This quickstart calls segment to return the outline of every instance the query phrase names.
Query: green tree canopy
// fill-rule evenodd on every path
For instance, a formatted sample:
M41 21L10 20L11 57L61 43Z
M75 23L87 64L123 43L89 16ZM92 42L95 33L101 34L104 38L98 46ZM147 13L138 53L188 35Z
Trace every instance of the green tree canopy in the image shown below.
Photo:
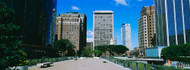
M163 48L161 52L162 58L167 59L169 59L173 61L181 61L190 62L190 60L188 61L184 60L184 58L179 57L182 56L190 56L190 43L186 44L178 45L174 45L167 47Z
M122 45L103 45L99 46L95 46L95 50L97 50L101 52L100 56L103 52L104 54L107 50L108 51L113 55L115 53L119 55L121 55L125 53L125 52L129 50L129 49Z
M127 50L128 52L128 48L124 47L126 46L120 45L109 45L108 47L108 51L110 51L119 55L124 54Z
M107 50L107 45L101 45L99 46L95 46L95 50L96 49L102 52L103 53L105 53Z
M3 3L0 2L0 33L1 31L0 36L0 49L1 53L0 54L1 55L0 62L0 70L4 70L5 68L19 65L21 63L20 60L25 61L26 59L26 55L23 51L19 50L19 49L18 45L22 42L21 40L21 36L18 34L20 26L13 24L15 19L15 14L14 10L13 10L9 8Z
M91 47L87 46L83 49L85 50L82 50L82 52L81 56L91 57L92 55L92 51Z
M70 56L74 56L75 54L75 49L74 51L75 46L67 39L63 39L55 41L55 47L57 50L58 51L60 52L58 53L62 53L66 51L67 51L67 54L65 55Z
M98 50L94 49L96 50L93 50L93 52L95 55L96 56L100 57L98 56L100 56L102 52Z

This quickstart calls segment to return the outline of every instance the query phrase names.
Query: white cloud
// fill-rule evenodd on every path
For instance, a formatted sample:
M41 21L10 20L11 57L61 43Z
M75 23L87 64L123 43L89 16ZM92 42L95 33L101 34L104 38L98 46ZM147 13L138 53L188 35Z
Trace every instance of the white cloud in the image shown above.
M93 31L89 30L87 32L87 36L89 37L93 37Z
M80 10L78 7L74 6L72 6L72 9L75 10Z
M87 38L87 42L93 42L93 38Z
M94 38L93 40L93 33L94 35L93 31L89 30L87 30L87 42L93 42Z
M116 5L120 4L123 5L128 6L128 5L125 0L114 0L116 3Z

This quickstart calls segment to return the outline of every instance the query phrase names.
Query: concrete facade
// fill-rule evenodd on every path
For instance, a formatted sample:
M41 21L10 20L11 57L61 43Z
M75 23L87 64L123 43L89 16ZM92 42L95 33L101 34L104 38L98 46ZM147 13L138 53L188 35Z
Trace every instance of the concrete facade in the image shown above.
M155 26L156 28L155 23L155 17L154 10L154 6L148 6L150 7L145 6L142 8L141 15L141 16L138 21L138 39L140 51L144 51L145 48L148 48L153 47L153 40L155 33L156 35Z
M94 41L93 42L93 46L104 45L110 45L110 41L113 37L114 35L112 34L114 34L113 30L114 32L113 27L114 27L113 23L114 25L113 20L114 22L113 16L114 18L113 13L115 12L111 11L94 11L93 14L93 29L94 33L93 37Z

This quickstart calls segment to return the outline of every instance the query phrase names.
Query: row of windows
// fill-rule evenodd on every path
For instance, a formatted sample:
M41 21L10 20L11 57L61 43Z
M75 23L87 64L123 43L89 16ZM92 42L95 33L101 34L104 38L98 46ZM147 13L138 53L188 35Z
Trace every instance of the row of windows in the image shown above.
M101 31L112 31L112 29L93 29L98 32Z
M79 22L79 19L65 19L67 18L63 19L63 22Z
M69 27L63 27L62 29L65 31L70 31L68 30L73 31L78 31L79 29L79 27L71 27L73 28Z
M105 17L109 18L112 18L112 16L95 16L95 18L107 18Z
M80 25L75 25L69 24L71 25L65 24L61 25L64 26L70 27L68 26L72 27L70 26L75 27L73 26L77 27L76 26L78 27Z

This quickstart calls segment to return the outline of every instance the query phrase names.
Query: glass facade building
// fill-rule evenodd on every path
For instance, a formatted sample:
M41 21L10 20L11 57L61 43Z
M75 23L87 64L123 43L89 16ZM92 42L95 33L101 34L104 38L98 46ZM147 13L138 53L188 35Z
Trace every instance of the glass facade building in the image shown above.
M156 26L156 44L158 46L166 46L182 44L190 43L190 0L155 0L155 10Z
M130 24L127 24L123 23L121 29L121 43L122 45L127 47L129 50L130 52L131 50L131 28Z
M48 46L46 45L53 43L50 41L54 39L54 33L53 35L55 28L54 30L55 25L56 13L56 6L57 0L0 0L0 2L6 3L6 5L14 10L15 10L16 18L16 24L21 26L21 30L20 33L23 37L23 45L28 45L28 46L32 45L39 46Z

